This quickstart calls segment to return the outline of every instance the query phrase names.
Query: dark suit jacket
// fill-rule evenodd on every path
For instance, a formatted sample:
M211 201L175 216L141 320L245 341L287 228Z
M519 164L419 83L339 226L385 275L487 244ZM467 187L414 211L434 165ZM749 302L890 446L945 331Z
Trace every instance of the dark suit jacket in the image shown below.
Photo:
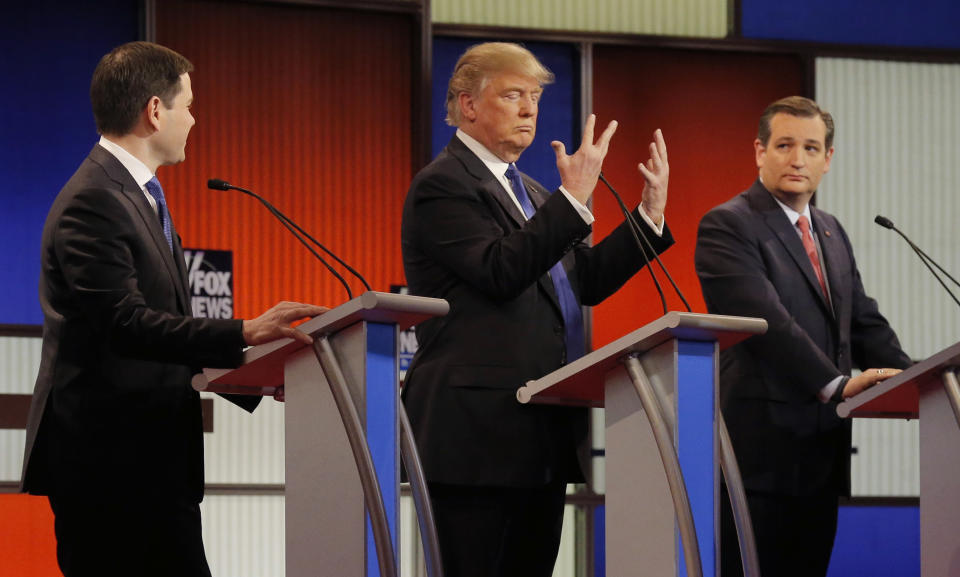
M747 489L785 495L840 494L849 492L850 422L837 417L835 403L821 403L816 393L838 375L849 375L852 367L907 367L911 362L874 300L865 294L848 237L839 222L829 214L811 206L813 226L821 247L833 306L827 304L796 229L770 193L758 180L751 188L709 212L700 222L695 258L696 268L709 313L766 318L769 326L767 334L754 337L721 353L720 388L723 410Z
M528 223L488 168L455 136L444 151L415 177L405 203L402 224L402 248L406 277L412 294L446 299L451 304L448 316L428 320L417 327L419 348L406 377L403 395L429 481L464 485L535 486L555 479L579 479L575 445L586 435L586 410L519 404L514 392L528 380L541 377L565 364L564 327L557 297L547 271L561 258L579 303L593 306L614 292L642 266L642 259L625 224L592 249L581 242L591 230L563 194L551 194L527 176L522 177L537 212ZM662 238L647 232L658 253L674 243L667 229Z
M174 496L199 501L203 490L203 448L199 394L190 387L191 368L238 364L244 344L240 320L191 319L186 270L179 238L174 233L175 255L170 252L156 215L131 175L113 155L97 145L58 195L50 211L43 231L40 299L45 318L41 362L28 421L21 489L36 494L70 495L125 494ZM251 398L244 403L251 410L259 398Z

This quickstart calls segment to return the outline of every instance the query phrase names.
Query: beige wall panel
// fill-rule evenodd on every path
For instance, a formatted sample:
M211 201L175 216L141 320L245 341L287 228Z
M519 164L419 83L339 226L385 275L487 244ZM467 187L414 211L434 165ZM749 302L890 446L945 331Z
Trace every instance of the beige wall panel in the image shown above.
M818 205L839 217L852 241L865 287L898 333L906 351L914 358L924 358L960 340L960 310L898 235L873 223L876 214L887 216L918 245L956 277L960 271L960 241L957 237L957 221L960 216L960 139L960 65L821 58L816 61L817 101L835 116L837 128L833 164L822 185ZM854 494L916 495L919 489L916 472L918 435L915 422L855 422L855 441L861 451L854 459Z
M284 482L284 405L267 396L251 414L215 395L202 395L214 399L214 434L204 434L205 446L206 483L228 483L279 484Z
M266 576L281 577L285 574L285 554L284 499L282 495L253 496L249 495L207 495L201 505L204 545L208 561L213 575L236 577L262 577Z
M0 393L13 394L28 394L32 393L40 361L41 339L26 337L0 337ZM25 431L0 429L0 482L19 481L22 467L25 438Z
M650 34L677 36L724 37L728 31L727 0L595 0L589 3L578 0L531 0L527 1L489 0L481 2L462 0L431 0L432 16L435 23L469 24L596 32Z

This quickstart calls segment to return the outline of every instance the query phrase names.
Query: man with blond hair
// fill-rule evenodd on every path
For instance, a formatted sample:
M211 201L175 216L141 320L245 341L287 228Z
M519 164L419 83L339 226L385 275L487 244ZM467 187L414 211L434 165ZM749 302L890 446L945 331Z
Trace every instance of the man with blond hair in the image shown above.
M446 299L451 305L449 315L427 321L416 327L420 347L407 374L403 394L430 487L446 577L550 577L558 550L566 484L583 480L576 449L586 440L586 409L521 405L515 399L515 389L584 355L586 346L581 306L601 303L641 268L644 261L625 222L594 248L584 244L594 219L586 205L594 189L617 122L611 122L594 142L595 116L587 118L579 151L567 156L564 144L552 141L562 186L553 193L517 170L515 163L534 139L540 96L553 75L525 48L511 43L490 43L473 46L458 60L447 94L447 122L459 128L442 153L413 179L405 204L402 225L402 247L406 277L412 294ZM666 147L658 130L646 165L638 167L645 181L641 206L633 212L660 253L674 242L664 223L668 174Z

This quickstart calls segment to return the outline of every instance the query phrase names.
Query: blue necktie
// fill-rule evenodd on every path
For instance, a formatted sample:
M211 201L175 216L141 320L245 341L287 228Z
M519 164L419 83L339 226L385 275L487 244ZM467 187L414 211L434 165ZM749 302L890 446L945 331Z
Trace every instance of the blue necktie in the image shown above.
M156 176L155 176L145 184L148 193L156 200L158 215L163 232L171 251L173 251L172 232L172 228L169 213L162 188Z
M550 270L550 276L553 282L559 301L565 327L566 359L568 363L582 356L586 352L582 312L573 292L568 277L560 260ZM511 163L505 173L527 218L531 218L535 212L516 165Z

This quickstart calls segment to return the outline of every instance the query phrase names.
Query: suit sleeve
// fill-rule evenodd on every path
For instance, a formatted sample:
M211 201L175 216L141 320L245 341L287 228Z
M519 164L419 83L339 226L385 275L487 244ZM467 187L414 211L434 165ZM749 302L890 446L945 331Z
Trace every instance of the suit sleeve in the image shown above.
M647 263L646 258L655 259L646 245L647 257L645 258L634 238L628 223L625 220L596 246L590 247L584 243L579 244L576 251L576 269L580 287L581 305L592 306L598 304L621 288L631 277ZM639 214L639 206L634 212L634 220L638 223L656 254L661 254L675 243L671 231L665 225L662 235L658 235Z
M240 320L204 319L172 314L164 303L146 301L141 285L146 282L165 283L170 287L152 286L153 292L169 290L169 303L175 300L175 285L163 276L167 274L165 270L142 271L137 268L147 262L157 262L144 255L145 245L128 212L114 196L100 189L90 188L79 191L68 203L53 229L53 248L72 298L93 329L104 333L95 337L108 339L115 351L130 357L197 366L230 366L238 363L244 344Z
M590 228L562 195L552 195L520 229L506 231L493 215L490 203L496 202L455 178L435 173L415 182L412 189L413 201L410 225L417 227L413 235L425 256L437 262L494 301L508 301L518 296L546 272L569 250L589 234Z
M790 377L789 382L799 383L810 395L816 395L822 387L842 373L831 360L810 338L783 305L779 294L767 277L766 268L757 236L741 214L728 209L713 209L700 222L695 255L695 264L708 311L717 314L764 318L768 324L767 334L752 337L741 344L756 358L776 360L778 371Z

